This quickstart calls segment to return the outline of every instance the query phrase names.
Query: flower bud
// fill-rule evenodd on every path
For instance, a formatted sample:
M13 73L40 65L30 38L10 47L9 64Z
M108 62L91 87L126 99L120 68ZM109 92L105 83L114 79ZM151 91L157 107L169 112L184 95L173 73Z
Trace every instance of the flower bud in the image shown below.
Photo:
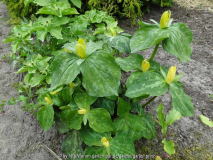
M53 91L55 92L50 92L51 95L53 95L59 92L57 91Z
M170 68L167 75L166 79L167 83L171 83L174 79L176 74L176 66L174 66L170 67Z
M75 47L76 49L76 51L79 57L84 59L86 56L86 47L85 43L83 39L79 38L78 42Z
M73 82L69 83L69 84L72 90L74 87L74 83Z
M52 104L52 100L47 97L45 97L45 101L49 104Z
M77 113L81 114L85 114L89 111L85 109L81 109L77 111L79 112Z
M142 71L144 72L148 71L150 67L150 63L145 59L144 60L142 63Z
M170 19L171 15L171 11L166 11L162 14L160 22L160 27L161 29L168 26Z
M109 147L109 141L107 141L107 140L104 136L101 140L102 143L105 147Z

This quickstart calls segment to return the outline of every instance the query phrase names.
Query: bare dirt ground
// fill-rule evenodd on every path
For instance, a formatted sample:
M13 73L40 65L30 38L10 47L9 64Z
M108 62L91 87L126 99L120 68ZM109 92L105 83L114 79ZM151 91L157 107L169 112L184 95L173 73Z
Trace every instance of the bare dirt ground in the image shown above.
M192 97L192 101L195 108L194 117L190 118L183 117L172 126L168 128L168 139L173 140L175 144L176 154L170 159L185 160L191 159L194 160L213 160L213 129L202 124L199 118L201 114L213 119L213 102L210 101L209 94L213 94L213 0L176 0L173 8L168 9L172 11L172 18L174 18L174 22L182 22L187 24L192 31L194 36L192 45L193 51L190 62L180 64L177 58L163 51L162 46L154 59L163 65L169 66L176 65L178 73L185 73L180 81L183 82L185 92ZM36 119L31 119L31 117L22 111L18 105L11 106L5 105L5 113L0 115L0 160L52 160L56 159L48 150L41 147L41 145L35 145L41 142L58 154L62 154L60 148L62 136L59 136L54 127L45 134ZM16 95L16 90L10 86L11 84L19 81L19 77L13 72L15 72L11 65L1 62L0 65L0 100L7 100ZM158 135L153 140L149 141L143 139L135 143L137 149L137 153L143 155L160 155L163 159L167 159L161 143L162 137L160 133L160 128L157 124ZM5 23L8 19L6 6L0 3L0 41L4 40L8 35L11 27ZM171 106L171 97L167 94L158 98L147 107L146 111L156 115L156 108L160 102L165 106L165 113L167 113ZM154 19L159 22L161 14L168 8L152 8L150 13L144 15L143 21L149 22L149 19ZM121 21L120 26L127 32L133 34L138 28L131 28L129 21ZM10 44L4 44L0 42L0 57L10 52ZM145 58L149 58L154 48L141 52ZM127 78L127 75L122 75L124 80Z

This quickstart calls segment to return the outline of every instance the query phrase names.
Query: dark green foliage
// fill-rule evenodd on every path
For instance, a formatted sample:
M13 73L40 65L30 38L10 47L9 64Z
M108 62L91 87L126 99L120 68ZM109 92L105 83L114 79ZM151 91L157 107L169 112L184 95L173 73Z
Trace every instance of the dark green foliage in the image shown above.
M8 22L14 25L20 24L23 17L30 18L31 15L35 13L38 9L38 7L32 3L25 5L24 4L24 0L0 0L1 1L6 4L8 9L10 18Z
M153 3L157 5L160 5L162 7L172 7L172 4L173 0L152 0Z

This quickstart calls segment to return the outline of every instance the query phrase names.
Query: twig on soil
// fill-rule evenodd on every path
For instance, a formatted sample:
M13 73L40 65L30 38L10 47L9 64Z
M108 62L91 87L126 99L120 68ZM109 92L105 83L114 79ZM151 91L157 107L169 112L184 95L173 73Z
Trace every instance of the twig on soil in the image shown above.
M40 145L49 151L53 156L59 160L62 160L58 155L45 145L44 144L40 144Z

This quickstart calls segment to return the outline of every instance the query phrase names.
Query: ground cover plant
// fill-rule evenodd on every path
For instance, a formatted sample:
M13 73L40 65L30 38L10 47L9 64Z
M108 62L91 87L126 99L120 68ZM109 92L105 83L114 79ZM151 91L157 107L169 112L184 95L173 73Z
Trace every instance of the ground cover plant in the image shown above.
M172 66L168 68L159 64L154 58L161 42L165 51L177 57L182 62L190 61L192 34L190 30L184 23L172 23L171 12L169 11L164 12L159 23L153 20L152 23L139 22L140 27L133 36L122 32L124 31L117 26L117 22L105 12L93 10L79 16L76 8L71 8L68 1L55 1L51 3L44 1L37 0L33 2L42 7L37 13L42 15L34 21L23 22L23 24L14 27L10 36L3 41L6 43L11 42L12 58L21 68L16 72L24 75L24 81L16 86L20 95L17 100L14 98L7 102L12 105L18 101L23 102L23 109L31 114L35 114L42 128L47 132L55 122L58 131L66 136L63 142L62 149L69 159L74 159L68 155L76 155L80 154L89 155L93 158L98 155L102 155L105 157L95 157L105 159L111 155L116 159L123 155L128 155L129 159L133 159L135 154L134 141L138 140L142 137L149 139L154 138L156 133L155 126L157 122L162 128L164 150L169 154L175 154L173 141L166 139L167 127L183 116L193 116L193 105L189 96L184 93L183 85L179 80L182 74L176 75L177 66ZM149 113L144 113L144 108L158 96L165 94L169 89L172 99L172 108L165 117L163 111L164 107L161 103L157 108L157 118L155 118ZM156 46L150 59L144 59L142 55L137 54L138 51L147 49ZM125 84L121 84L121 73L133 71ZM150 100L145 104L140 104L140 100L148 98ZM120 58L123 53L130 55L125 58ZM83 142L87 146L85 149L81 147Z

